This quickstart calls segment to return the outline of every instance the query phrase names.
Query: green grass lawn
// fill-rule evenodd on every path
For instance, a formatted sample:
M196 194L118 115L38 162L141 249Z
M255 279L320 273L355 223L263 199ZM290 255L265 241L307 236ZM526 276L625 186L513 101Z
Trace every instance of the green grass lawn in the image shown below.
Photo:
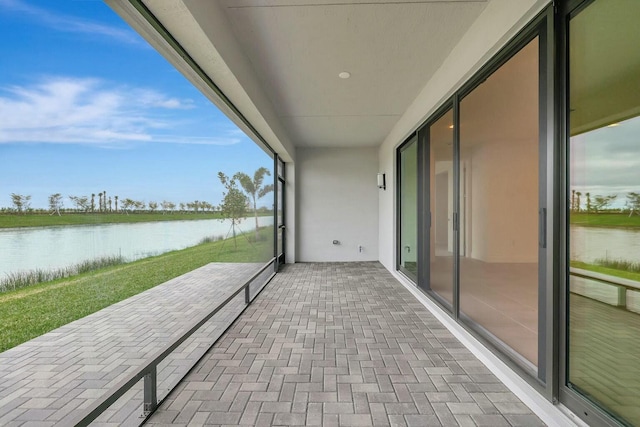
M109 267L69 278L54 281L0 294L0 352L6 350L75 320L83 317L211 262L266 262L273 257L273 227L266 227L260 230L260 240L256 243L249 243L244 235L237 237L237 249L232 239L203 244L182 250L175 251L121 265ZM254 239L255 234L248 233Z
M607 275L636 281L640 281L640 273L635 272L616 269L611 268L595 264L588 264L583 262L575 261L571 261L569 266Z
M628 213L603 213L599 214L595 213L570 213L570 224L583 226L604 227L638 228L640 228L640 215L635 214L630 217Z
M42 214L28 214L24 215L12 214L0 214L0 228L37 227L44 226L89 225L112 223L130 223L164 221L215 219L221 219L220 213L180 213L164 214L159 212L155 213L133 213L128 215L124 213L64 213L60 216L56 215Z

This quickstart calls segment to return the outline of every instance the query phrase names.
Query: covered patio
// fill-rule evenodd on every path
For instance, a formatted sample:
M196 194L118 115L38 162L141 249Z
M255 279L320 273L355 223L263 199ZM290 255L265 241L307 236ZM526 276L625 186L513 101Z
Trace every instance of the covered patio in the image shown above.
M153 425L418 425L536 426L545 424L402 285L378 262L302 263L284 266L206 355L205 350L225 329L245 305L235 300L218 314L179 351L170 356L159 371L159 398L163 396L202 354L203 357L146 422ZM44 426L67 425L151 354L175 336L229 293L230 284L246 279L246 273L260 266L241 264L211 264L3 353L0 424L14 426ZM143 422L142 387L139 383L96 420L94 425L136 425Z
M545 424L443 326L421 303L377 262L351 263L302 263L286 266L169 397L148 422L152 425L230 425L419 426L447 425L480 426L537 426Z

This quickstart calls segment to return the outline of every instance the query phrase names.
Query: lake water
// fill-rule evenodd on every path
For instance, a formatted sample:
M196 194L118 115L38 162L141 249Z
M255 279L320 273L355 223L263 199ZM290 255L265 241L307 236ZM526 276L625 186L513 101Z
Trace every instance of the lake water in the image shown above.
M134 260L196 245L205 237L225 237L230 232L230 220L208 220L168 221L127 224L111 224L0 229L0 277L10 272L58 268L73 265L79 262L103 257L120 255L129 260ZM245 232L255 230L255 219L249 218L240 224L240 229ZM273 216L258 218L260 227L273 225Z
M598 258L619 259L637 262L640 262L640 230L634 229L612 228L605 228L572 226L570 231L571 251L571 259L585 262L592 263Z

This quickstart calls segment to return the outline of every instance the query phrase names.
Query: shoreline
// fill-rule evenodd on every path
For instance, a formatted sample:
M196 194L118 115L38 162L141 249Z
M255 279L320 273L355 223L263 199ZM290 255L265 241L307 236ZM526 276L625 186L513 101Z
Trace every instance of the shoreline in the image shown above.
M251 233L247 236L237 236L237 248L232 238L203 243L184 249L172 251L122 264L111 266L69 277L32 285L18 289L0 293L0 352L6 350L75 320L85 316L212 262L252 263L257 262L264 262L272 257L273 243L270 239L273 234L273 227L260 228L260 239L256 242Z
M0 231L10 229L36 228L60 226L64 227L71 226L94 225L123 224L156 222L177 221L211 220L209 219L222 220L226 219L217 212L163 213L159 212L153 213L148 212L127 214L119 212L117 213L66 213L60 216L43 213L21 215L13 214L0 214ZM272 216L272 212L258 214L259 217ZM247 215L247 219L253 218L253 215Z

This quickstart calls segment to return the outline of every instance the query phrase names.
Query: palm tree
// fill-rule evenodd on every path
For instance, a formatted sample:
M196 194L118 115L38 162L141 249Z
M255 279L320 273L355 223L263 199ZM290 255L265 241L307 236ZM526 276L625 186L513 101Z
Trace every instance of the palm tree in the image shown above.
M102 193L98 193L99 197L99 203L98 210L99 212L102 211L102 204L103 206L102 197Z
M95 208L95 195L93 192L91 195L91 211L94 212Z
M106 191L103 191L103 206L105 213L107 210L107 200Z
M577 191L576 192L576 212L578 212L580 211L580 207L581 203L580 197L582 194L581 192Z
M115 196L115 210L117 213L118 209L118 196Z
M255 220L255 229L256 241L259 237L259 230L257 210L257 200L263 197L270 192L273 191L273 184L262 186L263 180L265 175L271 176L269 169L261 166L254 174L253 180L244 172L239 172L234 175L234 179L237 179L244 190L250 198L253 203L253 207Z

